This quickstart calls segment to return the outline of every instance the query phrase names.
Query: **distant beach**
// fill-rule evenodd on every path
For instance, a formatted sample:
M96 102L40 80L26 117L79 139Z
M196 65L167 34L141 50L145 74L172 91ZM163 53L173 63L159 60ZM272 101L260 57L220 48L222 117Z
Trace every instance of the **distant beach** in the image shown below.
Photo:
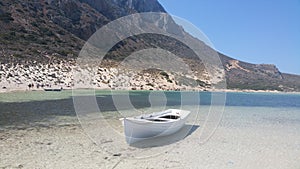
M116 68L108 66L109 67L97 67L86 69L81 68L73 62L68 61L62 62L58 63L42 64L0 64L0 78L1 84L0 89L0 93L14 91L21 91L42 90L46 88L52 88L75 89L80 88L121 90L205 90L206 86L191 86L187 84L183 84L179 81L175 81L175 76L180 79L186 75L180 74L174 74L160 70L150 70L147 72L140 72L132 70ZM192 83L196 83L196 79L187 79L186 76L184 80L195 81ZM210 84L209 80L204 80L202 83Z

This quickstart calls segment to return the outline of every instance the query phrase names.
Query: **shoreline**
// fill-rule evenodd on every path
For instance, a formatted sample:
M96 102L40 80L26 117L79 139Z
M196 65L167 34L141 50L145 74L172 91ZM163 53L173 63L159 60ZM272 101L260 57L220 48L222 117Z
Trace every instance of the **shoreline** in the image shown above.
M283 94L300 94L300 92L287 92L281 91L261 90L248 90L226 89L217 89L193 90L139 90L125 89L121 89L101 88L69 88L71 87L63 88L62 86L62 91L82 90L87 90L106 91L138 91L136 92L143 91L156 91L175 92L188 92L192 91L201 92L216 92L235 93L264 93ZM45 91L44 88L34 89L30 89L19 88L15 89L0 89L0 94L16 93L32 92L41 91ZM59 87L55 87L52 89L61 88ZM60 91L55 91L58 92Z

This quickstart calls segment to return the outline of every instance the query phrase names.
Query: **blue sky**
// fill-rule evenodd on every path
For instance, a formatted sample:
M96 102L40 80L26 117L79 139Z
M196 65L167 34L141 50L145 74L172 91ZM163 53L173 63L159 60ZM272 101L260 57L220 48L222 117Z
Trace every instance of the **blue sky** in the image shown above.
M300 74L300 0L253 0L249 1L231 0L159 0L168 13L186 19L200 29L209 39L217 50L233 58L252 63L260 63L275 64L282 72Z

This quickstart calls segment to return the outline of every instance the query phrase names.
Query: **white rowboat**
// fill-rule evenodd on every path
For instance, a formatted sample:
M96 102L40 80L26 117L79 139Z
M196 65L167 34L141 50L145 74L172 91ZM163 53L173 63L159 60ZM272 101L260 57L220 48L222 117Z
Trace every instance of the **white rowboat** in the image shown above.
M123 119L124 129L125 134L126 138L126 142L129 144L139 141L155 137L170 135L180 130L184 125L190 113L190 111L183 110L177 109L168 109L168 110L160 112L144 115L142 115L134 117L128 117Z

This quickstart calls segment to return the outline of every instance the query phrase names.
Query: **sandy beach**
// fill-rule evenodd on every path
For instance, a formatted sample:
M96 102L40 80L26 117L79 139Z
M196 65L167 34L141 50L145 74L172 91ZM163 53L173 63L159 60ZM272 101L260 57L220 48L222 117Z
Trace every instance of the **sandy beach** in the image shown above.
M127 157L123 157L123 154L106 152L98 145L93 142L89 138L78 124L71 124L62 126L9 130L1 130L0 144L1 148L1 168L121 168L162 168L176 168L180 169L187 168L237 168L235 169L246 168L252 169L259 168L270 169L274 168L295 169L299 169L300 142L299 129L286 133L284 128L279 130L273 126L268 127L264 126L254 127L250 125L242 128L225 125L220 127L209 141L202 145L198 143L197 135L196 133L177 143L173 149L168 149L156 156L142 159L138 159Z

